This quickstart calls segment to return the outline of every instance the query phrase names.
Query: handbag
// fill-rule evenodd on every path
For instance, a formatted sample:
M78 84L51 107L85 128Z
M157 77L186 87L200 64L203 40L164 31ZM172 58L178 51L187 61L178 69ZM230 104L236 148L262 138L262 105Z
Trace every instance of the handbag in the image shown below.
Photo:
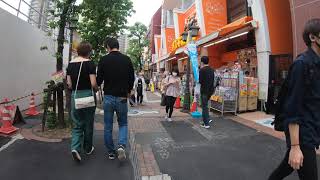
M167 95L163 94L161 96L161 101L160 105L162 106L166 106L166 96Z
M82 68L83 64L83 62L81 62L81 63L78 76L77 80L76 89L74 94L75 104L75 109L82 109L91 107L95 107L96 106L94 96L93 96L94 94L92 89L91 87L92 93L92 95L87 97L78 98L76 97L79 81Z

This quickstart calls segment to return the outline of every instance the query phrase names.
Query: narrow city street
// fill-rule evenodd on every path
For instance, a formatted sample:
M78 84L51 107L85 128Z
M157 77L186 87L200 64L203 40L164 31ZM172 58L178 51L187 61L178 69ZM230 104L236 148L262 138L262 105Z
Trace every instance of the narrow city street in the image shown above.
M92 156L83 156L84 161L79 164L73 162L70 153L70 139L59 142L50 142L50 140L27 140L33 137L27 133L22 133L23 137L19 134L10 138L0 137L0 161L2 165L0 169L0 177L11 180L58 179L68 180L77 179L81 180L92 179L106 179L128 180L140 177L144 178L151 177L167 177L176 180L207 180L211 179L224 180L265 180L280 161L286 149L284 141L231 120L234 116L219 117L212 114L214 120L209 130L200 128L199 123L200 119L193 119L190 115L182 113L176 109L173 116L173 122L167 122L164 118L164 108L159 105L160 97L152 93L148 93L145 105L130 108L129 113L130 145L127 152L130 157L127 162L111 161L107 159L103 142L103 111L97 110L94 142L96 150ZM285 180L297 180L297 175L293 174ZM27 131L31 124L22 126L22 132Z
M320 15L320 0L123 0L0 0L0 61L0 180L197 180L299 180L318 180L320 157ZM111 133L114 141L113 147Z

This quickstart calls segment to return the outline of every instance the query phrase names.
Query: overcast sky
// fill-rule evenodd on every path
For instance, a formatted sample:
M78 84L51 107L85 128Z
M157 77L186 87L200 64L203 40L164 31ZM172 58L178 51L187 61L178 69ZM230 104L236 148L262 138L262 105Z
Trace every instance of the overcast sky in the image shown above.
M155 13L160 7L162 3L163 0L132 0L134 4L134 8L136 12L132 17L128 19L129 23L129 25L133 25L136 21L141 22L147 26L148 26L150 22L152 17Z
M141 22L147 26L148 26L150 22L152 17L161 5L163 0L132 0L134 4L134 10L137 12L131 16L133 17L129 17L128 21L128 25L132 25L136 22ZM2 2L0 0L0 7L6 10L15 15L16 15L16 11L6 5ZM24 3L22 3L20 9L24 14L28 15L29 9L28 5ZM18 8L19 2L19 0L3 0L5 1L12 5L13 7ZM18 16L23 19L27 18L22 15ZM77 0L77 3L81 3L83 1L81 0ZM28 3L32 0L24 0Z

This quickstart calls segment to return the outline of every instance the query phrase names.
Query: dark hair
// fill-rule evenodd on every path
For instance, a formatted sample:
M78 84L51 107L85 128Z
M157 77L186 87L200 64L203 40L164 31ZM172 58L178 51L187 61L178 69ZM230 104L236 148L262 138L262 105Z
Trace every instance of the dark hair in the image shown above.
M88 42L81 42L77 48L77 52L78 56L86 57L90 56L92 49L92 45Z
M119 43L117 39L116 38L108 37L107 37L105 41L105 48L115 49L119 49Z
M209 57L208 56L205 56L201 57L201 62L205 64L205 65L209 64Z
M311 34L317 36L319 36L320 30L320 19L318 18L314 18L316 19L312 19L307 22L304 29L303 36L304 41L307 46L310 47L312 43L310 38L309 35Z

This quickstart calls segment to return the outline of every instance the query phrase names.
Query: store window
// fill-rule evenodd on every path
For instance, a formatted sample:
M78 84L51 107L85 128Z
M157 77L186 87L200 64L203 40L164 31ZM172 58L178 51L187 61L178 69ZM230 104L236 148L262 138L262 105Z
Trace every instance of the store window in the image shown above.
M169 10L168 12L167 10L167 17L166 15L167 19L167 26L173 26L174 25L173 18L173 10Z
M195 1L196 0L182 0L182 5L181 9L184 10L186 10L192 6Z
M248 12L248 7L247 0L227 0L228 12L228 23L230 23L242 18L243 17L247 16Z

